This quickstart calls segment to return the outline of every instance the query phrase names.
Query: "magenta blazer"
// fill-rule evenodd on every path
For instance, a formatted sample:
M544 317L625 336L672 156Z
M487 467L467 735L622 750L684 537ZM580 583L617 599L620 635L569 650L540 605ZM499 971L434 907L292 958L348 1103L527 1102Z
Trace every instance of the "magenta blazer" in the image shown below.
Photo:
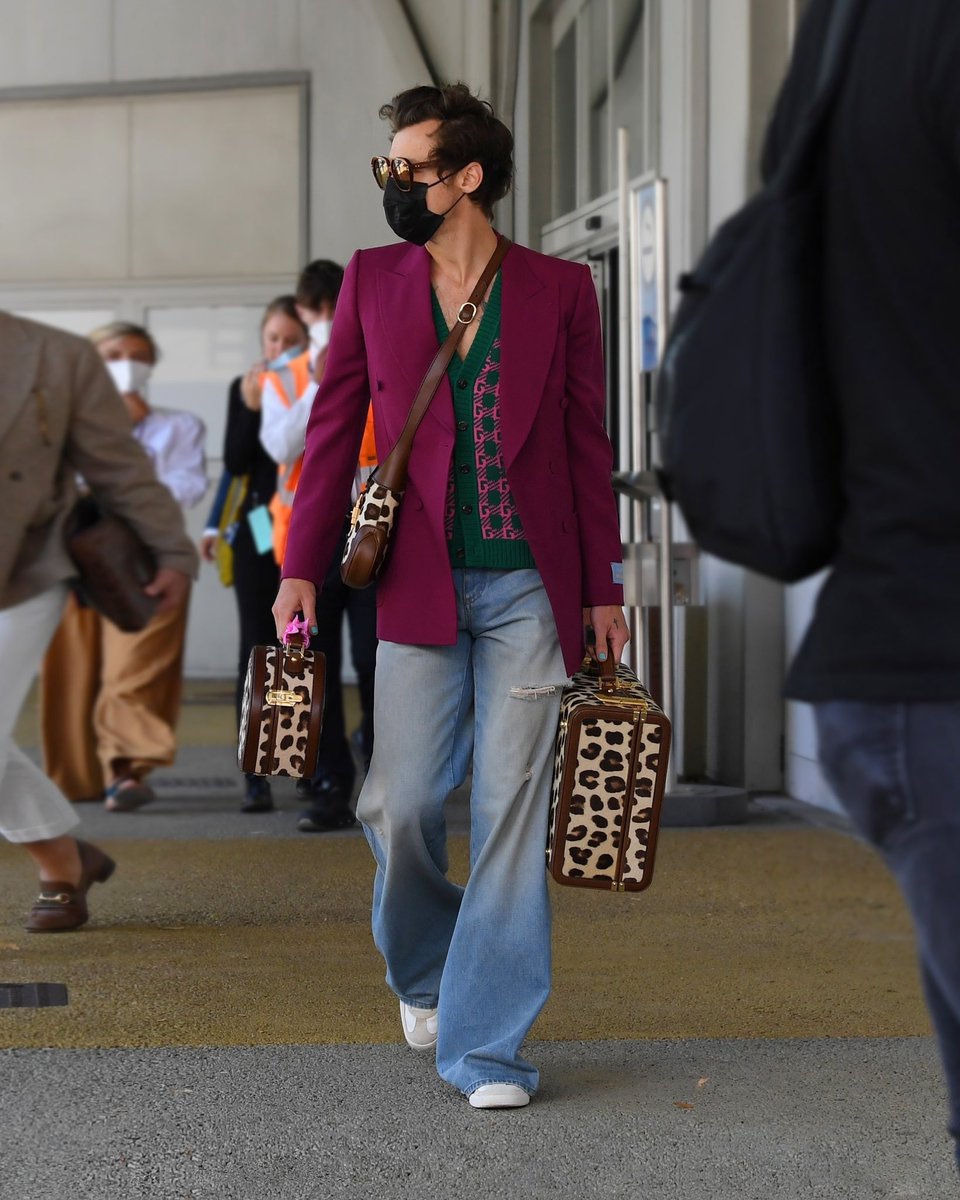
M610 482L613 452L603 425L605 387L598 305L590 269L512 245L502 265L500 410L505 471L522 524L552 607L566 667L572 674L583 659L583 606L622 604L622 588L613 577L622 558L617 509ZM382 461L399 435L415 393L439 346L432 311L429 255L425 249L405 243L356 252L347 268L338 300L323 380L313 405L282 574L322 585L343 528L370 397L373 402L377 451ZM444 528L445 505L455 437L453 404L449 381L444 378L416 435L405 495L388 564L377 586L378 636L384 640L408 644L449 645L457 640L456 602Z

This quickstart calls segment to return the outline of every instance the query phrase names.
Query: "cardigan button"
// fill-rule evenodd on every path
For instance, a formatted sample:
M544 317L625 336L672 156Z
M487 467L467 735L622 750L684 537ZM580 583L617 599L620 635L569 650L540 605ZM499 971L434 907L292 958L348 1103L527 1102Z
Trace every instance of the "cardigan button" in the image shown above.
M464 475L469 474L470 468L468 464L461 464L459 467L459 472Z
M470 504L464 504L461 508L462 513L468 515L472 514L473 510L473 506Z
M457 429L462 432L466 431L469 427L467 422L462 420L457 422Z
M468 380L464 378L460 378L457 382L457 387L462 390L468 388Z

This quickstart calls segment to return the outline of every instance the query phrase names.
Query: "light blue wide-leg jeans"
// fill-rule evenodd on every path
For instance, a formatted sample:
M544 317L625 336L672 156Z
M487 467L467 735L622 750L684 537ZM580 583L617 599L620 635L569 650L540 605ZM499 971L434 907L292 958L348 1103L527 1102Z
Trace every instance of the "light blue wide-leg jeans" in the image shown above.
M357 808L377 862L372 921L375 941L386 962L388 985L410 1006L439 1009L437 1068L441 1077L467 1094L488 1082L509 1082L535 1092L540 1074L520 1054L521 1045L547 998L550 987L550 916L544 856L554 746L562 687L567 680L550 604L536 570L454 570L459 630L456 645L435 647L381 642L378 651L373 760ZM448 880L444 800L464 779L473 752L469 881L464 889Z

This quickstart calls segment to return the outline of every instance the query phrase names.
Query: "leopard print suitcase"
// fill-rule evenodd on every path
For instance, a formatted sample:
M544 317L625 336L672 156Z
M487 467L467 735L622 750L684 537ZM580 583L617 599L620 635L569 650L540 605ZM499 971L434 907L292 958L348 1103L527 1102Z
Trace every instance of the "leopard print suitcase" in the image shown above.
M610 662L602 675L586 668L577 673L563 693L551 801L547 854L548 870L557 883L619 891L640 891L651 883L670 742L671 724L629 667Z
M259 775L277 775L311 779L316 769L324 703L325 659L323 654L306 649L306 635L289 637L289 629L281 646L254 646L249 657L241 709L238 765L243 772Z

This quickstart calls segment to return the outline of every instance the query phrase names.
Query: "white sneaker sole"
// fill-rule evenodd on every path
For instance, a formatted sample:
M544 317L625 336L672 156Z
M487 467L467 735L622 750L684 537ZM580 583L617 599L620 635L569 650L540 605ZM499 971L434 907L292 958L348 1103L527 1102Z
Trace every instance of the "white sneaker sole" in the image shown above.
M530 1103L530 1095L522 1088L516 1085L508 1084L488 1084L480 1087L471 1093L468 1099L471 1106L480 1109L513 1108L524 1107Z

